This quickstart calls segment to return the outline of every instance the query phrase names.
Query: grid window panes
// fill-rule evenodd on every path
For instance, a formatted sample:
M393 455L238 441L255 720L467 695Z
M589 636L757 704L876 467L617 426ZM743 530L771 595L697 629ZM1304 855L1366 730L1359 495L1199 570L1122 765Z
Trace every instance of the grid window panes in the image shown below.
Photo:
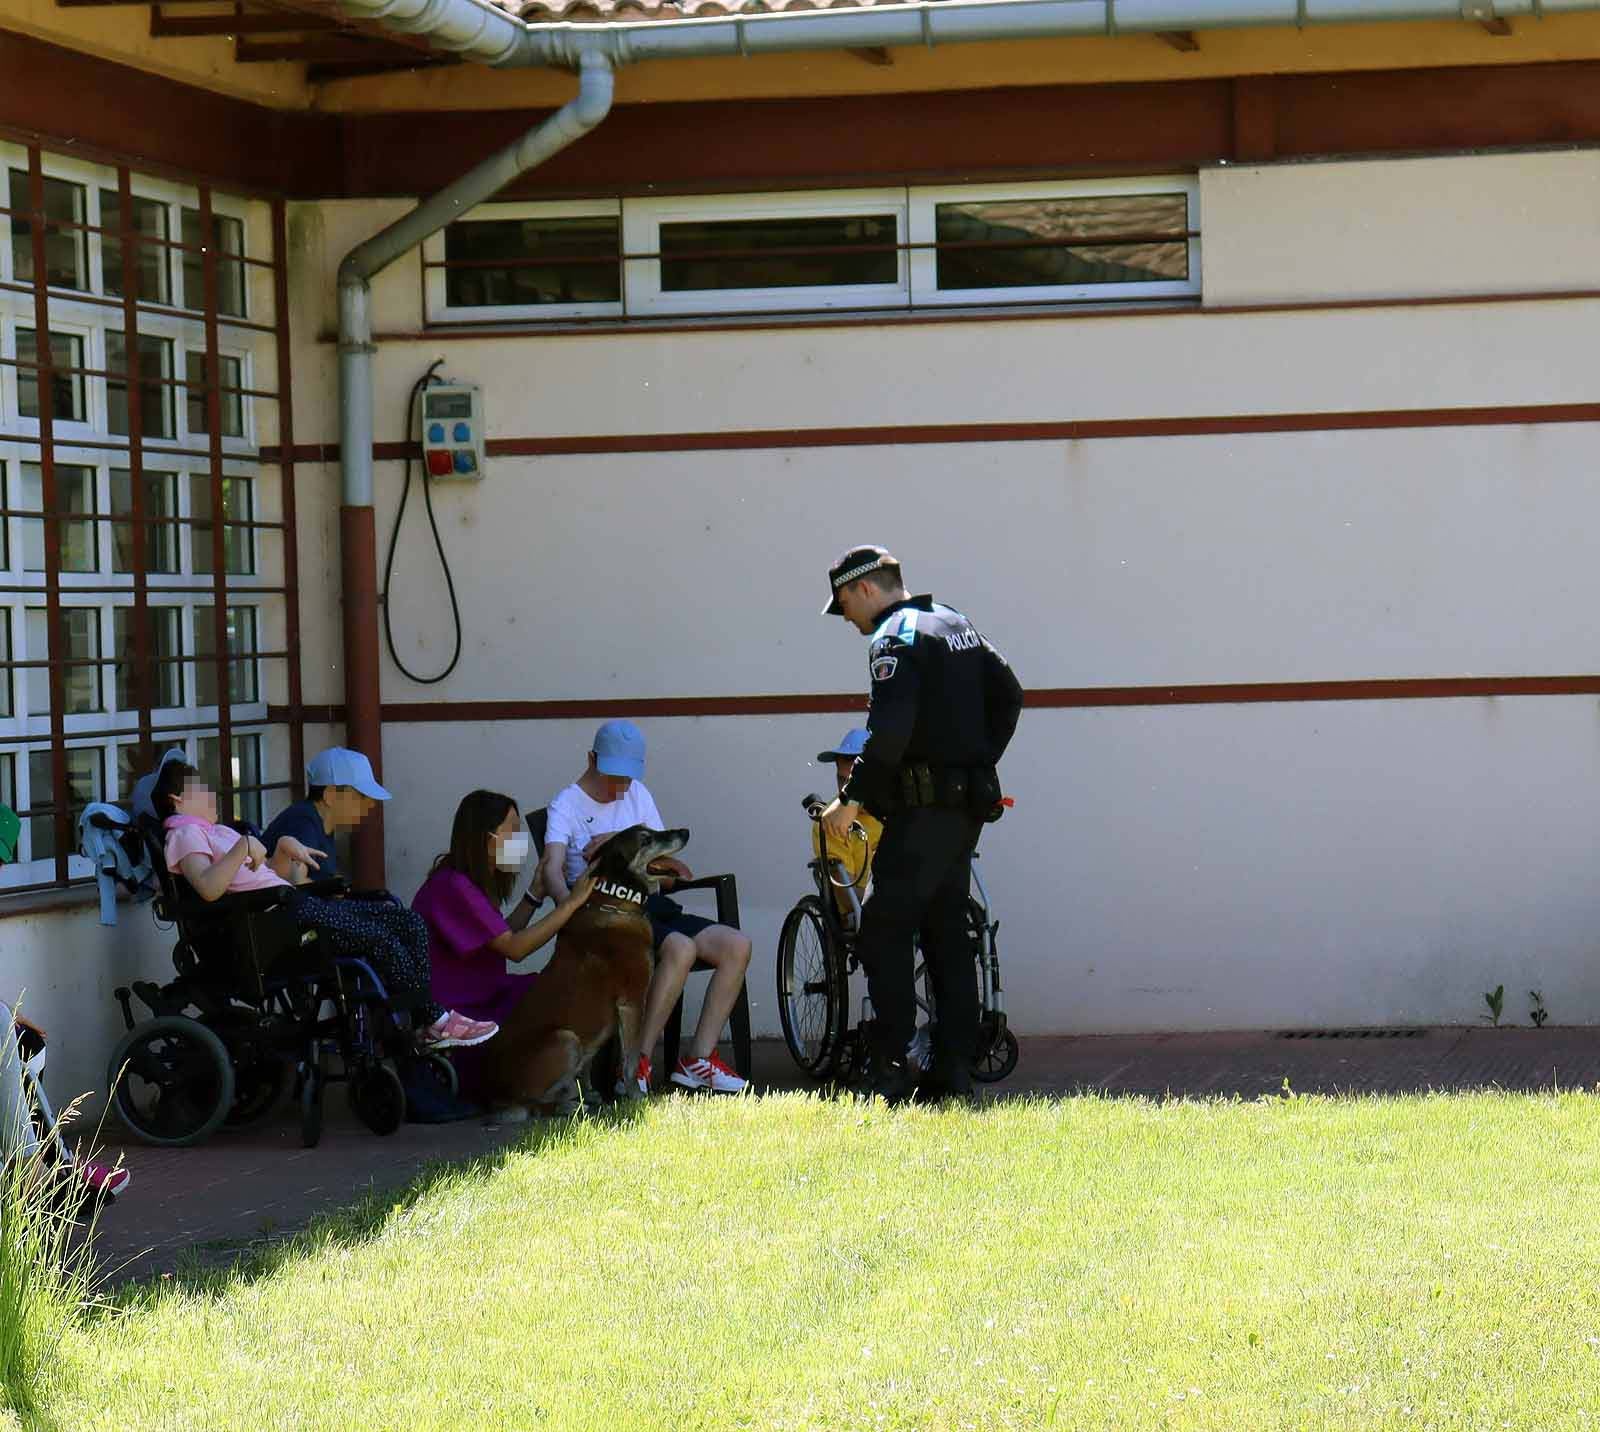
M52 796L52 756L48 749L30 751L28 757L30 796L28 829L31 840L30 858L35 860L53 859L56 853L54 814L57 807ZM68 814L74 830L78 817L88 804L104 799L104 753L101 747L79 747L66 750Z
M446 269L446 302L453 307L514 307L619 302L621 297L620 220L615 214L583 216L511 218L449 226L443 245L447 262L463 266Z
M259 649L257 638L257 610L252 606L227 607L226 615L229 662L229 700L234 705L246 705L258 701L257 663L253 658ZM198 706L206 707L217 705L219 663L209 659L216 653L215 632L215 607L195 606L194 611L196 660L194 664Z
M141 302L164 305L171 302L170 265L169 250L164 246L170 237L170 206L162 201L134 195L131 199L131 231L138 239L132 246L134 296ZM121 235L122 217L119 193L103 188L100 192L100 215L102 227L108 231L101 236L102 289L108 295L123 295L124 244Z
M87 573L98 571L97 523L93 519L96 509L96 470L85 465L57 463L54 469L60 545L60 567L63 572ZM26 572L46 571L45 518L23 518L20 522L23 565ZM19 509L43 512L43 472L38 463L20 463Z
M242 438L244 434L242 380L243 365L239 358L224 354L219 356L221 373L219 399L222 436ZM209 369L204 351L188 350L186 356L187 427L192 434L209 433L208 393Z
M62 681L65 715L78 715L102 710L100 670L101 648L100 608L93 607L62 607L60 614ZM50 658L48 616L46 608L26 608L26 632L29 662ZM31 666L26 669L29 715L47 714L50 709L48 669Z
M84 290L88 289L87 234L81 226L87 222L86 189L81 185L47 175L44 179L44 212L46 220L44 240L46 284L53 287ZM14 211L11 220L12 275L19 284L35 280L34 225L30 177L26 169L10 168L9 207Z
M25 817L16 858L0 866L0 891L87 879L90 863L53 826L92 795L126 793L163 744L218 760L218 690L243 743L223 771L254 788L297 765L298 732L264 703L296 703L295 667L261 655L264 633L282 634L274 646L293 646L294 622L280 588L256 580L270 555L276 580L292 537L258 543L251 525L278 478L275 465L260 468L253 438L274 425L254 405L275 401L246 391L254 371L277 372L282 321L270 297L282 280L275 241L282 215L260 201L0 137L0 369L0 506L16 513L0 524L0 570L10 571L12 591L0 604L0 795ZM238 661L223 686L216 666L196 667L217 641L213 603L226 611L225 639ZM33 173L43 173L42 200L33 202ZM220 473L209 454L218 442L226 452ZM268 804L257 788L246 809Z
M258 734L233 734L231 741L231 770L234 798L232 811L220 811L221 818L248 821L260 826L264 824L261 787L261 739ZM197 742L196 766L202 780L214 791L220 790L220 743L216 738L202 737Z
M241 260L244 253L244 226L237 218L213 213L212 245L217 253L217 312L233 317L246 317L246 289L245 266ZM201 309L205 302L205 257L201 250L208 246L199 209L183 207L181 220L182 264L185 308Z
M49 350L52 367L50 378L53 420L57 422L88 422L84 375L84 340L76 335L51 332ZM41 416L38 363L39 359L36 330L19 326L16 332L18 405L20 416L37 419Z
M169 339L142 334L137 336L141 401L140 412L143 436L148 437L174 437L172 391L171 380L173 343ZM107 420L110 433L126 436L130 431L128 400L128 353L125 335L121 331L109 330L106 335L107 359Z
M977 200L936 204L937 280L940 290L1014 288L1185 281L1189 276L1187 195L1151 193L1058 198Z
M151 686L144 696L156 710L183 707L182 607L150 605L147 610L149 663L146 668ZM122 712L138 708L138 694L134 689L136 632L133 611L120 605L113 612L113 636L115 653L121 658L115 667L115 705Z
M745 220L681 221L659 225L661 289L665 292L717 290L834 287L896 283L898 274L896 214L823 216L782 216Z
M178 478L173 472L143 472L144 566L146 573L167 574L178 572L180 551L177 520ZM131 573L134 569L136 530L130 521L112 524L113 570L118 573ZM110 474L111 513L115 516L131 516L133 511L131 470L113 468Z
M226 476L222 480L224 529L225 570L228 575L250 575L256 571L252 528L236 524L253 521L253 479L239 476ZM196 474L190 478L190 512L195 521L191 527L192 569L196 574L208 575L214 572L212 482L208 475Z

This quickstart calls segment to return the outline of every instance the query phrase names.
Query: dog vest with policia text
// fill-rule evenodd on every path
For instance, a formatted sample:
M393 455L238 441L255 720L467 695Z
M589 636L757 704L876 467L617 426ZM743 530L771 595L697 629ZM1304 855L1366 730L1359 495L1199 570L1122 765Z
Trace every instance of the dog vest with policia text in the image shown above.
M869 646L870 694L867 743L852 772L842 797L882 817L916 805L967 804L966 791L994 786L994 800L1000 798L992 772L1012 738L1022 706L1022 687L1004 658L961 612L923 595L897 602L882 614Z
M607 896L633 904L643 905L645 901L644 892L620 883L597 880L594 886L594 894Z

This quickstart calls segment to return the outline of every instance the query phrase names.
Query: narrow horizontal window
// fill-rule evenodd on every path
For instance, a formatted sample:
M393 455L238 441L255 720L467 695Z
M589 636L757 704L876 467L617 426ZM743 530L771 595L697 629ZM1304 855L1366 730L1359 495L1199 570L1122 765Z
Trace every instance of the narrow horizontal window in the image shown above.
M890 214L812 218L779 216L761 219L663 223L659 229L661 287L664 292L742 289L807 288L896 283L897 277L897 216Z
M509 219L464 222L449 226L445 233L446 301L450 307L483 308L615 303L621 299L620 220L614 215Z
M948 290L1184 281L1188 278L1187 196L1155 194L1024 200L985 200L935 205L938 288Z

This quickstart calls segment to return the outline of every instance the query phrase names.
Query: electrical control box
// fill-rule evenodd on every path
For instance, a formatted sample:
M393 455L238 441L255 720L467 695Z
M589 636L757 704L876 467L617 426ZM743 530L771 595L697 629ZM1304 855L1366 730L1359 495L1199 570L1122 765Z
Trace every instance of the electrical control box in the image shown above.
M441 383L426 387L422 394L422 442L424 467L430 477L437 479L474 480L484 476L485 439L481 391L476 385Z

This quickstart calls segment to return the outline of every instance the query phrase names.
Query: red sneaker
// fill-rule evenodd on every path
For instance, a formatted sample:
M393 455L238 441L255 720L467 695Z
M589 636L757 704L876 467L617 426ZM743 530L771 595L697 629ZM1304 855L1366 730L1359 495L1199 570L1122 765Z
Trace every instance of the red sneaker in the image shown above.
M715 1051L704 1058L681 1059L671 1076L672 1082L688 1089L703 1089L718 1093L736 1094L744 1092L748 1087L748 1082L723 1063Z

